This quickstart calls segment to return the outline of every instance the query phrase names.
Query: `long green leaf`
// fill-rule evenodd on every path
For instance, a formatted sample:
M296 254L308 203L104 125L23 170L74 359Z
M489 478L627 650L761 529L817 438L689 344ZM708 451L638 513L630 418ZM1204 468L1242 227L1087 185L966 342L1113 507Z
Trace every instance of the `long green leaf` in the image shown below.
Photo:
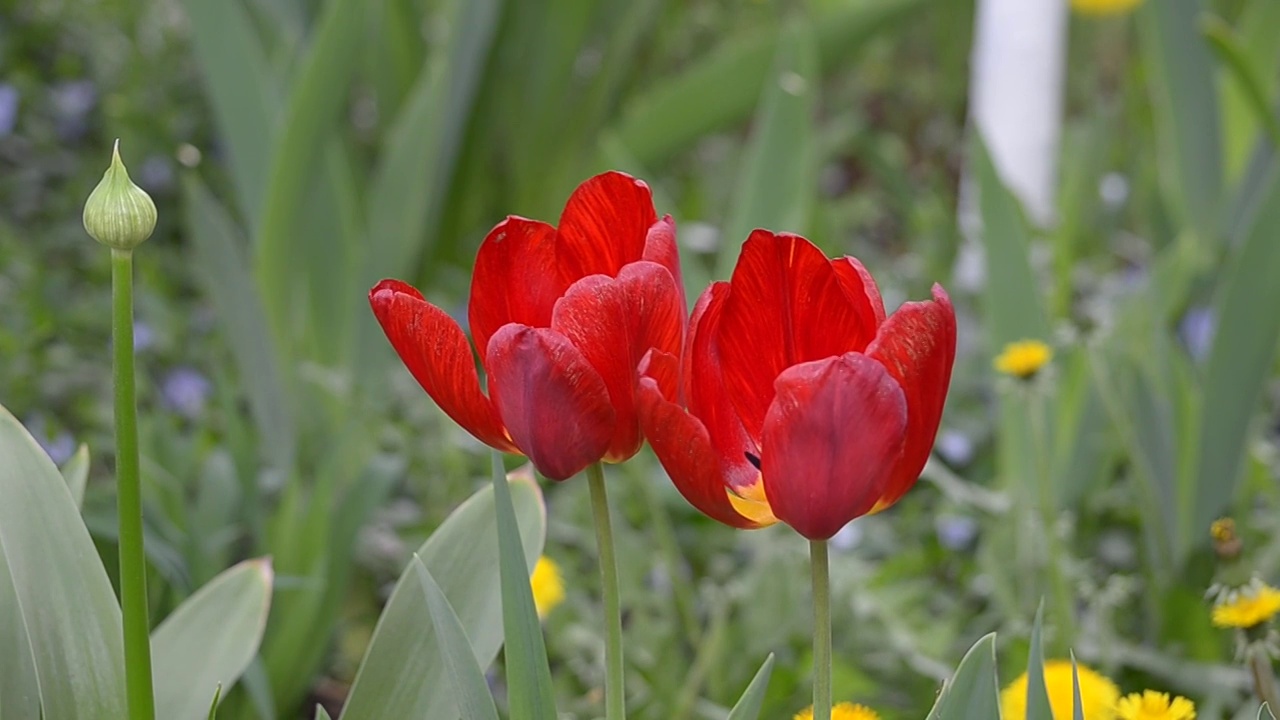
M1048 325L1041 286L1030 265L1030 236L1019 203L1003 183L980 135L975 128L971 139L970 156L979 195L982 246L985 255L986 273L983 308L992 350L997 351L1007 343L1027 338L1049 340Z
M462 720L498 720L498 715L482 669L476 660L474 650L451 605L419 557L415 554L412 566L416 573L425 597L432 627L440 645L441 655L446 668Z
M28 671L34 667L36 686L16 690L15 707L30 709L30 693L38 698L45 718L64 720L95 720L126 717L121 617L111 585L65 481L46 454L7 409L0 407L0 510L0 549L8 578L13 604L0 605L0 627L19 644L6 647L5 655L30 652L31 667L21 662L0 662L0 678L13 673L13 679L0 680L0 688L9 691L20 681L30 682Z
M1071 655L1073 694L1073 720L1085 720L1083 708L1084 706L1080 687L1078 667L1075 659L1074 652Z
M506 646L504 654L509 690L510 706L517 710L512 720L556 720L557 716L548 662L542 631L533 598L528 567L520 563L522 555L527 557L527 552L522 550L509 483L502 470L501 456L495 451L493 455L493 482L497 520L498 557L501 580L502 615Z
M208 714L208 693L231 688L256 655L262 636L270 603L273 575L269 559L245 561L221 573L180 605L152 634L157 717L175 720L198 720Z
M189 174L183 181L187 221L201 278L229 337L235 363L244 387L250 410L262 439L263 455L278 472L289 472L294 467L296 427L276 344L265 323L263 307L249 273L241 236L230 216L198 178Z
M75 453L60 469L77 507L82 507L90 466L88 446L82 443Z
M927 720L974 720L978 718L999 718L999 693L996 672L995 633L982 637L965 655L951 681L944 687Z
M1228 24L1219 17L1210 15L1201 20L1200 30L1221 62L1229 72L1231 78L1241 94L1256 123L1265 131L1270 142L1275 147L1280 147L1280 122L1271 106L1270 94L1257 73L1257 69L1251 63L1247 50Z
M1280 342L1280 314L1271 310L1280 306L1280 241L1280 164L1274 165L1270 174L1268 194L1241 245L1235 250L1219 286L1215 312L1217 326L1205 372L1196 476L1191 531L1206 539L1209 524L1230 505L1241 474L1248 441L1250 420L1257 410Z
M293 337L293 320L307 278L299 278L295 268L297 255L306 251L298 231L298 224L312 177L321 165L319 148L325 147L325 139L334 128L347 97L349 82L358 65L350 60L357 54L365 26L360 20L364 5L360 0L329 0L315 30L307 53L290 85L290 94L271 152L260 223L256 225L253 269L269 326L275 338L288 340Z
M425 720L450 720L457 717L454 696L448 692L448 675L441 661L435 635L423 619L428 613L425 596L412 568L405 569L384 609L341 716L342 720L383 720L387 718L421 718ZM485 668L495 657L503 639L496 516L493 489L487 486L456 509L417 552L448 598L474 648L478 663ZM511 483L512 500L516 508L511 529L519 528L527 565L531 569L540 555L545 533L545 510L537 484L530 479Z
M189 18L194 52L204 78L214 117L222 138L227 144L231 172L241 212L252 223L259 217L267 176L277 105L268 62L243 3L225 0L183 0Z
M1030 640L1030 649L1027 666L1026 720L1054 720L1052 709L1049 702L1048 693L1044 678L1044 657L1042 643L1042 627L1044 611L1044 601L1042 600L1036 614Z
M819 83L818 64L811 31L804 21L796 20L783 33L772 70L766 77L756 118L755 133L749 145L717 262L717 277L726 277L732 270L740 245L754 227L805 233L816 190L814 176L816 162L813 117Z
M1201 0L1163 0L1148 3L1139 11L1145 60L1152 82L1161 161L1168 161L1161 169L1161 176L1172 207L1180 218L1196 232L1202 242L1214 243L1220 239L1223 189L1223 168L1218 98L1211 52L1195 26L1203 7Z
M13 610L18 607L18 597L4 552L0 552L0 647L13 649L7 654L5 664L0 670L0 717L35 718L40 717L40 697L35 664L25 623L21 614Z
M729 714L726 720L757 720L761 709L775 660L774 654L770 653L749 684L736 704Z
M627 104L620 122L611 131L642 165L654 166L703 136L746 119L759 101L759 92L776 56L779 37L775 28L771 27L732 37L676 77L664 79L652 89L638 95ZM932 0L865 0L855 3L821 3L811 20L823 68L836 67L889 26L913 17Z
M1257 78L1275 78L1280 69L1280 43L1276 42L1275 28L1280 26L1280 4L1272 0L1247 0L1238 20L1236 33L1239 40L1245 61ZM1256 112L1253 106L1254 102L1238 81L1226 83L1223 89L1224 145L1227 177L1231 179L1239 178L1243 175L1258 138ZM1276 83L1263 84L1268 112L1276 96Z

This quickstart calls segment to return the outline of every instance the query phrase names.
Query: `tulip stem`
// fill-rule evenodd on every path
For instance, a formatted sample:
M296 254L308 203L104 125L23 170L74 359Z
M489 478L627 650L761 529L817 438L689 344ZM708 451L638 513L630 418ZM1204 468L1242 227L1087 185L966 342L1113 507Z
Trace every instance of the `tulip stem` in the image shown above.
M120 593L122 607L127 706L130 720L153 720L155 716L149 632L149 618L144 547L134 368L132 273L132 251L112 249L112 329L116 447L117 499L118 507Z
M831 656L832 651L828 547L826 541L810 540L813 603L814 608L813 683L813 720L830 720L832 711Z
M597 462L587 467L592 509L599 555L605 618L605 642L606 680L605 684L606 720L625 720L624 672L620 598L617 564L602 463Z

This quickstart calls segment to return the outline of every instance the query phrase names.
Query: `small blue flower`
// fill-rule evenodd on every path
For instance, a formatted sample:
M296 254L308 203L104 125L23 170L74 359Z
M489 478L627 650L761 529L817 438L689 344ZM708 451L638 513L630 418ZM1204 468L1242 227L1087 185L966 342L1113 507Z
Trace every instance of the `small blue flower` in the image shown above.
M1213 309L1206 306L1198 306L1189 309L1183 317L1179 325L1179 335L1191 356L1197 361L1202 361L1207 358L1212 343L1216 328L1216 317Z
M948 463L954 466L965 466L972 460L975 452L974 444L967 434L954 429L947 429L939 433L935 447L940 456Z
M165 405L187 418L194 419L202 414L208 397L212 391L212 385L208 379L198 371L189 367L179 367L168 373L161 382L161 394Z
M17 89L10 84L0 84L0 137L4 137L12 133L16 126L18 114L20 97Z
M135 353L143 352L155 345L155 333L149 324L141 320L135 320L134 329L134 349Z
M55 128L59 136L65 140L75 140L83 136L89 128L88 116L97 103L98 93L94 83L88 79L60 83L51 90L51 98L55 114Z
M50 424L41 414L28 418L24 425L36 441L56 465L61 465L71 458L77 447L74 437L68 432L64 430L50 438Z
M978 534L978 523L971 517L962 515L942 514L935 517L935 530L940 544L947 549L955 551L967 550Z

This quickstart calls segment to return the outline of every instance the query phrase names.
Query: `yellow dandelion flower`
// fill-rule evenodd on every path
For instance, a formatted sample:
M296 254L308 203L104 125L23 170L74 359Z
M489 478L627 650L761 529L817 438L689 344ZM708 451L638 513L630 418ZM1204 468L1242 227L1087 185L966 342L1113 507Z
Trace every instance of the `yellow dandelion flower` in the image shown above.
M1141 4L1142 0L1071 0L1071 7L1077 12L1082 14L1099 16L1104 15L1112 15L1126 13L1131 11Z
M1006 345L1003 350L995 359L993 364L996 370L1002 373L1022 379L1029 379L1035 375L1052 360L1053 352L1050 346L1039 340L1030 339L1013 342Z
M1077 664L1084 720L1116 720L1116 704L1120 696L1119 689L1110 679L1082 665ZM1072 666L1070 660L1050 660L1044 664L1044 680L1054 720L1069 720L1073 719L1074 705ZM1001 697L1002 720L1026 720L1027 714L1026 700L1028 681L1027 674L1023 673L1003 690Z
M1195 720L1196 716L1195 706L1190 700L1179 696L1171 700L1169 694L1146 689L1143 693L1133 693L1121 699L1117 706L1118 720Z
M557 606L564 600L565 594L562 576L558 564L543 555L538 560L532 573L531 580L532 591L538 616L543 619Z
M1249 629L1269 621L1280 612L1280 590L1263 583L1259 583L1255 586L1247 587L1237 592L1225 596L1224 601L1217 604L1212 610L1212 622L1216 627Z
M880 716L874 711L863 705L843 702L832 707L832 720L880 720ZM813 720L813 709L810 707L796 714L793 720Z

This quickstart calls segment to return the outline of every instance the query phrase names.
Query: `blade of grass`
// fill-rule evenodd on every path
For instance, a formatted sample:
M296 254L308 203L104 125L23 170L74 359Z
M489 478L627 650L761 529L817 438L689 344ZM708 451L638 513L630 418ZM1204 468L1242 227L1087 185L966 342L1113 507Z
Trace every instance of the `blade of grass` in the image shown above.
M1025 720L1054 720L1052 709L1049 702L1044 676L1044 657L1042 643L1042 635L1044 604L1043 598L1036 614L1032 629L1027 667L1026 716Z
M965 655L950 682L945 685L927 720L953 720L977 718L999 718L999 693L996 674L995 637L993 632L977 641Z
M1270 94L1257 73L1241 40L1227 23L1217 16L1207 15L1201 19L1199 29L1234 82L1234 87L1238 89L1255 121L1262 128L1273 147L1280 147L1280 121L1271 108Z
M726 720L757 720L763 704L775 660L774 654L770 653L745 690L739 700L729 714Z

